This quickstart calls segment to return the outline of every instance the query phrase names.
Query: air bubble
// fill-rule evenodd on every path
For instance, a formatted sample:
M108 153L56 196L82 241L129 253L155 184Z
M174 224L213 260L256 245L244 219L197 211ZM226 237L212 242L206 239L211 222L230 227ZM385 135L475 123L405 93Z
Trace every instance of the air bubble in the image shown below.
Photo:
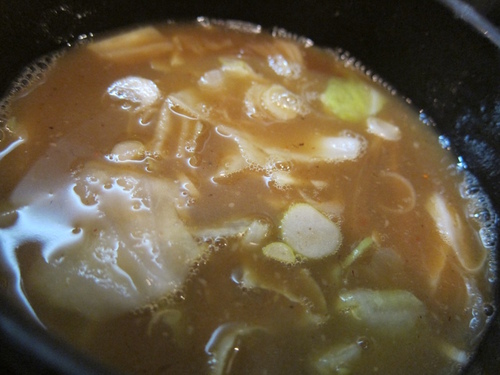
M278 161L274 162L274 168L280 171L284 171L287 172L291 171L292 167L292 163L288 161Z
M206 17L199 16L196 20L199 25L205 27L209 27L211 25L210 20Z
M186 299L186 297L184 291L180 290L177 290L173 295L173 297L174 301L179 302L185 301Z
M497 215L493 209L489 200L482 189L476 177L467 171L465 171L463 182L459 186L461 197L469 201L468 208L468 216L472 219L480 226L479 235L483 245L486 248L494 249L496 247L498 239L498 234L496 230Z
M464 170L468 168L467 164L463 158L462 156L458 156L457 167L458 170Z
M472 185L472 186L467 187L464 192L466 197L470 197L474 196L480 192L480 188L481 187Z
M419 120L424 124L428 126L433 126L434 124L433 120L429 117L428 116L426 113L421 110L419 113Z
M480 209L473 213L473 217L480 222L485 223L491 221L492 217L491 213L487 209L483 208L484 209Z
M440 135L438 139L440 144L442 148L446 150L450 150L451 146L451 142L450 141L446 136L442 135Z
M46 74L50 69L53 65L56 60L62 55L62 51L54 54L44 56L36 60L25 68L11 86L10 91L11 96L28 89L32 87L36 83L42 81ZM4 110L5 104L2 104L2 113ZM8 104L9 98L5 99L5 103Z
M482 228L479 230L479 234L484 247L487 248L494 248L496 247L497 239L497 235L496 231L492 228Z
M227 239L223 237L216 237L214 241L214 245L216 249L217 250L221 250L227 247L228 245Z
M353 57L349 57L349 59L348 57L344 64L345 67L351 67L356 61L357 60Z
M370 347L370 343L368 338L364 337L359 337L356 342L358 346L365 350L369 348Z
M313 46L314 42L310 39L290 32L285 29L276 27L272 30L271 35L274 37L276 37L288 39L292 40L296 42L304 47L308 48Z
M198 17L197 22L203 26L208 27L213 25L216 26L221 26L230 29L235 30L246 33L253 34L257 34L261 33L262 29L260 25L249 22L232 20L228 20L210 19L202 17Z
M492 316L494 314L495 310L494 306L491 304L488 303L483 306L484 312L486 316Z

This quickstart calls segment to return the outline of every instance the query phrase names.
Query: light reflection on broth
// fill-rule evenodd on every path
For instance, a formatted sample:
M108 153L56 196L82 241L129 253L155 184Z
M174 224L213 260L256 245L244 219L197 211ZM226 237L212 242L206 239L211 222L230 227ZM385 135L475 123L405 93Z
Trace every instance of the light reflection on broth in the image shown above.
M430 127L423 125L412 108L355 68L351 60L315 47L306 39L292 40L279 29L274 37L246 24L246 31L201 20L197 25L164 25L145 27L73 48L57 58L44 75L29 87L29 94L17 88L8 101L0 142L0 239L3 279L9 279L9 292L42 325L104 362L130 373L286 374L400 374L456 374L467 363L492 313L492 286L494 279L491 227L496 217L473 177L459 167Z

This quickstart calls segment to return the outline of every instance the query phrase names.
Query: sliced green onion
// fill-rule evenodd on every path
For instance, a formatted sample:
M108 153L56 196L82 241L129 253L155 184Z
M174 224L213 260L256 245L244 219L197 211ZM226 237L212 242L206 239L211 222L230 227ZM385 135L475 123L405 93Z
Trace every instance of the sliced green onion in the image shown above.
M346 121L357 122L377 113L382 107L384 103L382 95L377 91L360 80L351 78L337 78L329 79L326 90L320 97L321 101L330 112L341 119Z
M274 242L265 246L262 250L265 255L270 258L287 264L292 264L296 262L296 257L294 252L292 248L286 244L282 242Z
M342 235L337 225L311 205L304 203L299 203L291 206L285 214L281 223L283 240L296 252L308 258L318 259L335 253L341 245L342 239Z
M356 260L365 254L365 253L370 247L374 242L373 238L371 236L364 238L355 248L344 260L341 265L344 269L348 267L353 264Z

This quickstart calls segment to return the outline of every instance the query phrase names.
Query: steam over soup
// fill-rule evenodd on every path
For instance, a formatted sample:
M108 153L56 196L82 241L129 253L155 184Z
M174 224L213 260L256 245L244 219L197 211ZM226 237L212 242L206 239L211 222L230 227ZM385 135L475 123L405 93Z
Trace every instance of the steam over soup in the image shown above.
M422 124L417 113L343 54L314 48L311 41L276 30L269 36L253 25L213 23L201 18L195 25L174 24L146 27L80 45L56 56L43 73L26 88L15 90L4 102L5 110L0 142L0 241L4 289L40 324L105 363L134 374L402 374L455 374L466 364L493 312L492 298L494 233L489 231L496 217L475 183L429 126Z

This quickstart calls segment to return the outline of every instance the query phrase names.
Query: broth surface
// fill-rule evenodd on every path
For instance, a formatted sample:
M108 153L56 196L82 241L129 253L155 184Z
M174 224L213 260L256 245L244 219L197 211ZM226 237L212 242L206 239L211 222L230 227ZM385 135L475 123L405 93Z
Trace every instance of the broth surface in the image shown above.
M355 68L349 59L315 47L308 39L287 37L279 29L271 36L248 24L245 28L202 21L194 25L171 24L145 27L80 45L62 53L38 81L8 98L8 110L0 135L0 242L3 291L48 329L105 363L134 374L401 374L455 374L465 366L493 312L494 244L481 242L481 231L495 218L485 197L475 191L475 179L457 166L457 160L430 126L422 124L415 109Z

